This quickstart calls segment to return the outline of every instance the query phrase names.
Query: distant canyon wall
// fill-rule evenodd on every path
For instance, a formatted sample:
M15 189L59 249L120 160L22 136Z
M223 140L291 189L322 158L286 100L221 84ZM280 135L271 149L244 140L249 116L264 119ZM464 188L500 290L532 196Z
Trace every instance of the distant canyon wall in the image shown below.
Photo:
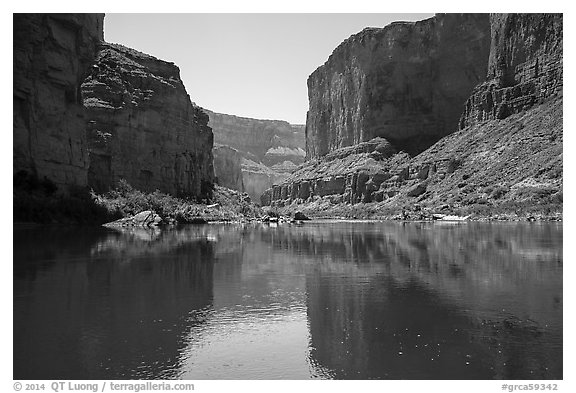
M214 165L214 171L216 175L216 180L219 185L241 192L245 192L242 170L242 157L238 151L228 146L217 145L213 147Z
M86 186L89 161L85 129L84 109L82 105L80 86L96 56L98 43L103 39L103 14L13 14L13 170L14 174L24 171L41 179L45 178L51 181L63 192L70 186Z
M230 165L234 162L238 163L238 159L231 157L237 155L230 150L215 146L215 174L221 185L243 192L247 192L255 202L259 202L262 193L276 183L282 181L305 160L305 138L303 125L292 125L285 121L254 119L217 113L206 110L210 118L209 125L213 129L215 145L225 146L236 151L242 158L237 168ZM239 170L242 174L242 184L235 176ZM230 177L236 179L231 182Z
M336 48L325 64L311 74L308 81L309 109L306 124L306 153L308 159L319 157L337 149L370 140L375 137L384 137L397 148L412 154L421 152L442 137L455 131L465 103L474 87L485 79L490 46L490 24L488 14L439 14L432 18L417 22L395 22L383 28L367 28L346 40Z
M303 162L305 157L304 148L305 144L304 125L293 125L281 120L269 120L255 119L218 113L206 110L210 119L209 126L213 128L215 144L219 144L229 146L239 151L244 157L257 162L263 162L267 167L286 161L290 161L297 165Z
M156 190L183 197L204 197L208 195L214 176L212 147L213 135L208 123L208 117L201 108L192 103L181 80L178 66L121 45L102 43L99 48L97 59L82 86L82 91L87 120L88 149L90 153L90 164L88 174L88 185L100 193L115 186L120 179L124 179L137 189L150 192Z
M490 18L491 22L491 47L486 81L476 87L467 102L460 121L460 129L494 119L502 119L530 108L553 96L561 96L563 87L563 14L492 14Z

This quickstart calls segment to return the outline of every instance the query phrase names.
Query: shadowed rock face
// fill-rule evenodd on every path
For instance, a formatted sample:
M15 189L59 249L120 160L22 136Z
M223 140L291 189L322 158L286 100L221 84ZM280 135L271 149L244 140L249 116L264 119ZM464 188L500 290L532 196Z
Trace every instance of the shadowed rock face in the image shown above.
M349 38L337 47L326 63L315 71L308 79L309 108L306 125L306 158L320 157L338 148L352 145L378 137L386 138L398 149L414 154L424 150L442 137L456 130L465 103L473 88L485 78L490 41L489 18L487 14L441 14L420 22L397 22L382 28L367 28Z
M99 49L96 63L82 86L84 105L87 111L87 129L90 157L88 184L97 191L105 191L116 184L119 179L125 179L134 187L144 191L159 190L173 195L205 197L214 179L212 148L213 136L208 124L208 116L191 101L180 78L178 67L173 64L119 45L103 43Z
M86 144L84 113L81 100L80 86L95 56L98 42L103 39L103 14L13 14L13 51L13 169L14 173L22 170L52 180L63 192L70 185L83 186L87 185L88 155Z
M227 146L217 146L213 148L215 177L216 176L218 185L242 192L245 192L241 167L242 158L240 154L237 150Z
M488 68L487 81L476 87L472 95L468 100L460 121L460 128L462 128L494 119L503 119L513 114L523 111L543 102L551 96L562 96L563 80L563 14L491 14L491 48Z

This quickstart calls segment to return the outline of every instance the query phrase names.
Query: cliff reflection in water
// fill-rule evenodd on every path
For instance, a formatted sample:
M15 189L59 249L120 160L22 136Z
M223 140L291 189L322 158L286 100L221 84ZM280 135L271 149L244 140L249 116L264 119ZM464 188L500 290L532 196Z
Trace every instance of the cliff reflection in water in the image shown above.
M494 224L441 225L410 223L406 224L344 224L303 229L278 239L276 247L299 253L319 262L311 265L306 277L308 313L311 337L310 362L329 370L332 378L451 379L562 379L562 230L560 225Z
M185 345L183 338L192 326L203 323L202 319L190 320L189 311L211 308L212 299L212 265L214 252L212 245L202 233L186 231L174 232L152 232L144 230L122 233L102 229L90 230L41 229L37 230L15 230L14 236L14 379L141 379L178 377L180 366L180 353Z
M67 379L179 378L196 379L296 379L319 378L360 379L377 378L408 379L562 379L562 226L558 224L500 224L472 223L448 225L433 223L321 223L272 227L265 225L210 225L160 231L62 230L15 230L14 236L14 378Z

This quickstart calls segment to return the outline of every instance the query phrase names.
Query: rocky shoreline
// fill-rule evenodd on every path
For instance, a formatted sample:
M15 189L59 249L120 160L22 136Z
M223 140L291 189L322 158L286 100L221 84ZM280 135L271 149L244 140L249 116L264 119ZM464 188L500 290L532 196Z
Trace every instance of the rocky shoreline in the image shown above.
M276 225L302 225L308 222L320 223L339 222L375 222L390 221L413 222L462 223L471 222L542 222L563 221L562 214L535 213L520 215L516 213L490 214L483 215L477 214L472 214L464 216L446 213L434 213L430 210L415 209L411 210L403 210L399 213L390 212L372 215L362 214L352 209L340 215L315 214L307 209L306 214L299 210L292 212L288 209L283 209L279 211L269 210L262 210L253 216L243 216L233 215L215 218L212 214L199 214L186 222L182 222L166 217L162 217L153 211L145 211L102 225L108 227L170 227L191 224L199 225L206 224L245 224L256 223Z

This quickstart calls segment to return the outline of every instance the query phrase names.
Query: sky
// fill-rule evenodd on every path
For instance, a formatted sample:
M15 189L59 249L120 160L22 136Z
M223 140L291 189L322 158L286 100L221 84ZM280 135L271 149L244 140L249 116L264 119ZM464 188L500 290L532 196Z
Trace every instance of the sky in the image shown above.
M245 14L128 14L106 13L104 25L104 35L107 42L118 43L176 64L180 69L181 77L192 101L204 108L217 112L261 119L285 120L293 124L305 124L308 106L307 77L326 61L331 53L343 40L367 27L382 27L394 21L417 21L433 16L433 14Z

